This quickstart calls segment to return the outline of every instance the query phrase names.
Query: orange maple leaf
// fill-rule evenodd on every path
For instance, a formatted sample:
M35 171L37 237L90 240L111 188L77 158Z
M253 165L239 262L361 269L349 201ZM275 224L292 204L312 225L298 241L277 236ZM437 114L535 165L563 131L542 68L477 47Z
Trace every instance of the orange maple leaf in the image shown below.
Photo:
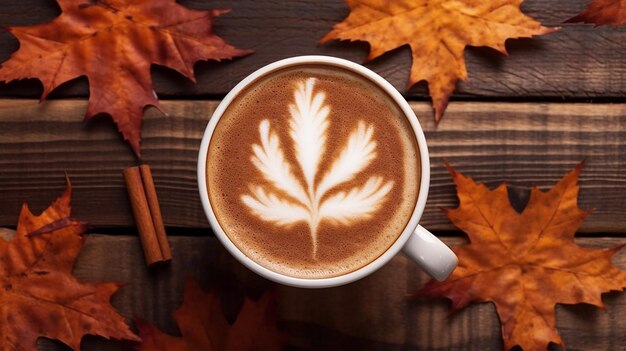
M0 351L37 351L36 342L39 337L59 340L75 350L79 350L82 337L87 334L98 335L103 337L136 341L141 340L130 331L124 320L110 304L111 297L121 285L116 283L82 283L70 274L85 240L81 235L85 230L85 225L78 221L70 219L70 205L71 187L68 182L66 191L39 216L34 216L25 203L22 208L15 235L10 242L0 238L0 321Z
M160 106L151 84L150 68L152 64L169 66L195 82L193 64L200 60L222 60L251 53L229 45L213 33L213 18L229 10L203 11L188 9L171 0L57 0L63 13L50 22L28 27L8 27L8 31L20 41L20 48L0 68L0 82L29 78L38 78L43 85L42 101L54 89L65 82L86 75L89 81L90 96L85 118L88 119L99 113L106 113L110 115L136 154L140 155L141 130L143 113L146 106Z
M335 25L332 31L321 39L321 43L334 39L368 41L371 47L367 62L403 45L409 45L412 52L412 64L408 87L426 79L435 110L435 121L440 121L448 104L448 100L455 88L458 79L467 80L467 73L464 60L464 51L466 46L488 46L506 55L505 41L510 38L530 37L553 32L557 28L546 28L520 11L521 0L499 0L495 1L469 0L452 1L444 0L345 0L351 11L344 21Z
M597 26L606 25L620 26L626 24L626 0L594 0L588 4L585 11L567 20L566 23L575 23L577 22L592 23Z
M448 166L456 185L460 204L458 208L445 211L449 219L469 236L470 244L452 249L460 259L458 267L445 282L430 281L415 295L420 296L445 297L451 300L453 310L462 309L471 302L494 302L501 322L504 348L508 350L518 344L525 350L546 350L550 342L563 346L563 342L556 329L555 320L555 307L556 303L569 304L587 303L603 308L601 293L626 288L626 271L616 268L611 262L611 258L622 246L606 249L593 249L580 247L574 243L574 233L589 213L580 209L577 204L578 189L577 181L582 167L582 163L546 193L533 187L528 204L522 213L517 213L509 203L506 185L502 185L491 191L483 184L478 184Z
M181 331L182 337L173 336L163 333L154 326L141 319L136 319L136 323L143 341L139 351L194 351L198 350L211 351L281 350L287 338L276 328L277 318L272 295L266 294L259 301L255 302L246 298L235 322L231 326L223 315L219 296L214 292L204 293L195 281L187 279L185 284L183 305L174 312L173 316Z

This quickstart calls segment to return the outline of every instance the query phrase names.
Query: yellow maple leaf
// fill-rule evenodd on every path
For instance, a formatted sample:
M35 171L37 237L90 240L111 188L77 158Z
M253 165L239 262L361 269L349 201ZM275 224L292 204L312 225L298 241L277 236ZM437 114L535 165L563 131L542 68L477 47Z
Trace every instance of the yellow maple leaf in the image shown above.
M452 309L458 311L471 303L493 302L502 325L503 350L509 350L517 346L527 351L545 351L551 343L564 348L564 343L556 328L555 304L575 304L584 303L604 308L601 294L612 291L623 291L626 287L626 271L613 265L611 259L624 245L602 249L579 246L574 240L576 231L590 212L579 209L577 200L579 189L578 180L583 163L567 174L551 189L542 191L535 187L531 191L527 205L521 213L516 211L509 202L507 186L503 184L492 190L448 166L457 189L459 207L444 210L451 222L468 235L469 243L452 249L459 258L459 266L445 282L430 281L414 295L426 297L445 297L452 301Z
M435 121L440 121L447 106L449 98L454 90L458 79L467 80L467 73L464 60L464 50L466 46L488 46L506 55L505 41L510 38L530 37L549 33L558 29L545 27L538 22L523 14L520 9L521 0L498 0L494 1L474 0L394 0L390 1L378 0L345 0L351 11L343 22L336 24L331 32L321 39L322 44L333 39L367 41L371 46L367 62L387 52L408 44L412 52L412 65L408 86L426 79L435 110Z

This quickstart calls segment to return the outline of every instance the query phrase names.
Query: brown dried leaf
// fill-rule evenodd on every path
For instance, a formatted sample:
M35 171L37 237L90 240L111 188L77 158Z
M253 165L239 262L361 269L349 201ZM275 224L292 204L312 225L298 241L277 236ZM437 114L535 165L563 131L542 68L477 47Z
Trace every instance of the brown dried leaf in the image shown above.
M174 312L174 317L181 331L182 337L165 334L149 323L140 319L136 319L136 323L139 329L140 335L144 341L140 347L140 351L195 351L199 350L214 351L281 350L285 342L285 335L276 328L277 318L272 295L265 294L258 302L246 299L235 321L231 326L223 315L219 296L214 292L204 293L195 281L186 279L183 305Z

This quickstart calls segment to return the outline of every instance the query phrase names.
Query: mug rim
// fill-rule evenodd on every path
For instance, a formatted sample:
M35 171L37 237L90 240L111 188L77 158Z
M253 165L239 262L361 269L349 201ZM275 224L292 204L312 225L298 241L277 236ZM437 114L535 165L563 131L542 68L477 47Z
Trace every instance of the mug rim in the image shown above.
M429 156L424 133L415 114L406 100L389 82L373 71L361 65L351 61L335 57L319 55L306 55L287 58L271 63L256 70L241 81L230 91L217 107L211 117L205 130L199 149L197 171L199 193L204 212L216 236L222 244L237 260L256 273L275 282L290 286L308 288L321 288L338 286L350 283L363 278L377 270L387 263L400 252L417 227L425 207L429 189L430 175L430 167ZM241 91L256 80L274 71L288 67L307 64L317 64L338 67L351 71L371 81L385 91L402 111L410 123L414 133L420 157L420 186L414 208L410 218L402 232L391 246L373 261L351 272L337 276L325 278L301 278L285 275L274 271L259 264L246 255L232 242L219 223L213 211L209 198L206 177L206 165L209 145L218 122L230 104Z

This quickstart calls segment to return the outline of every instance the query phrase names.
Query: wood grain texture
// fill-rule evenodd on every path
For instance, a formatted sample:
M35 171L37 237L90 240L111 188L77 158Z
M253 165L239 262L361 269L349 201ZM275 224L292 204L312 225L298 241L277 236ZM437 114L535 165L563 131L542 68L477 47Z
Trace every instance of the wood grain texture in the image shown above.
M607 26L596 28L582 24L561 24L583 9L588 0L553 1L549 0L526 0L522 7L526 14L540 20L544 25L562 26L562 31L533 39L509 40L507 44L508 58L488 48L469 48L466 53L469 82L460 83L454 97L468 99L502 97L518 99L539 98L557 100L564 98L589 99L626 98L626 63L623 59L626 55L626 29ZM222 96L244 77L264 65L286 57L308 54L336 55L360 63L366 58L369 48L367 43L334 42L321 46L317 43L335 24L347 16L348 10L342 0L324 1L320 0L260 1L251 0L229 1L182 0L183 5L198 9L231 8L232 12L217 19L215 32L240 48L256 50L253 55L225 63L205 62L197 65L198 85L194 84L171 70L159 67L153 69L155 87L159 96ZM60 12L54 1L40 0L0 0L0 25L30 25L50 20ZM406 47L402 47L368 64L368 66L392 82L394 86L415 98L425 98L426 90L423 83L407 92L405 88L410 64L410 50ZM0 86L0 96L38 97L41 93L40 84L34 80ZM86 78L63 85L52 97L86 96L88 90ZM4 61L19 45L7 32L0 32L0 62Z
M275 285L249 271L231 257L214 238L200 237L171 237L174 258L171 264L150 270L145 267L138 238L129 236L90 235L73 272L79 279L87 281L116 281L129 282L113 297L113 305L127 318L137 315L149 320L168 333L177 334L177 328L170 315L182 302L182 285L184 276L192 276L206 288L210 287L223 292L225 313L233 319L244 294L255 298L268 289L277 288L281 328L290 334L288 350L447 350L461 351L501 349L500 325L492 304L486 303L472 305L451 318L446 300L406 300L406 294L419 289L429 278L404 256L398 256L377 272L357 282L345 286L326 289L298 289ZM626 313L626 293L610 293L604 295L606 311L587 305L557 306L557 322L558 328L569 350L620 350L626 343L626 331L621 320ZM85 338L83 350L121 350L120 343L112 343L96 338ZM625 243L626 239L606 238L587 238L576 240L582 246L609 247ZM626 249L615 255L615 264L626 269ZM51 342L45 342L41 350L67 350ZM464 241L458 239L445 239L449 245L458 245Z
M626 179L623 174L626 163L626 104L457 103L450 104L446 119L437 127L429 116L430 106L426 103L412 103L413 107L425 131L431 158L431 188L422 224L432 230L450 230L454 229L438 208L456 206L455 190L444 164L445 159L460 171L494 187L505 181L512 186L526 189L534 185L544 188L550 187L581 160L586 160L586 166L581 176L580 207L595 210L580 229L585 232L626 232ZM0 226L14 226L21 204L26 201L37 211L42 210L63 191L65 171L71 176L74 192L73 197L74 215L97 227L114 227L134 225L121 171L137 162L108 119L84 123L78 118L85 107L85 101L63 100L52 101L39 105L33 100L0 100ZM163 106L166 116L153 109L148 111L144 124L143 161L151 165L165 223L169 227L208 227L199 199L196 182L196 166L199 144L209 117L217 105L215 101L164 101Z

